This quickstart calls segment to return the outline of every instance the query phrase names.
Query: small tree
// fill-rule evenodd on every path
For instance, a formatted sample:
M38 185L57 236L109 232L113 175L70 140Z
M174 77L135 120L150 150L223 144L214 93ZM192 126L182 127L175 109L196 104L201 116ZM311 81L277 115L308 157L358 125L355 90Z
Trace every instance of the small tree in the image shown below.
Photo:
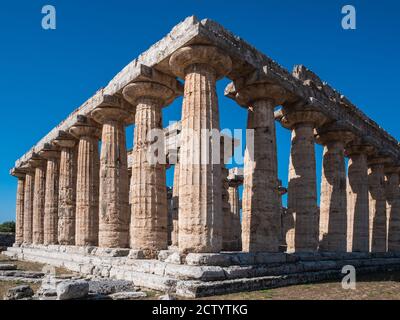
M1 224L0 225L0 232L2 232L15 233L15 222L13 221L8 221Z

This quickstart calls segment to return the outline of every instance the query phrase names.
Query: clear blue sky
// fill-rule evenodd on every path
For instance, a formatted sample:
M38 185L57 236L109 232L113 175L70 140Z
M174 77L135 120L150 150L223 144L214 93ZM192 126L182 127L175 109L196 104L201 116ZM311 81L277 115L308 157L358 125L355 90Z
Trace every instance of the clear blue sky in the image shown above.
M257 0L212 0L192 0L144 1L115 0L111 1L55 0L22 0L12 2L4 0L0 6L0 59L1 123L2 139L0 163L0 221L14 219L16 179L9 176L9 170L17 159L43 136L110 79L128 63L167 33L176 24L193 13L200 18L212 18L246 40L290 70L294 64L305 64L333 86L346 95L367 114L398 139L400 138L399 119L400 66L399 62L400 2L393 0L367 1ZM227 81L222 81L218 84L222 128L245 128L246 112L222 95ZM279 176L286 185L290 142L289 132L278 125ZM355 5L357 12L357 30L347 32L341 28L341 7L346 4ZM41 7L47 4L55 5L57 12L57 30L47 32L41 28ZM180 119L180 100L164 110L164 123ZM317 165L320 173L321 148L317 146ZM128 132L128 140L132 140L131 128Z

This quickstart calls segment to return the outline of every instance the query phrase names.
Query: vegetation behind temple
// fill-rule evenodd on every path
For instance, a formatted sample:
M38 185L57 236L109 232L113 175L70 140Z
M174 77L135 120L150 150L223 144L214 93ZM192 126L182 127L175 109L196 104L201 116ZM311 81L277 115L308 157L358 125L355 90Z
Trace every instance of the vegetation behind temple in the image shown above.
M1 223L0 226L0 232L8 232L15 233L15 222L13 221L6 221L8 222Z

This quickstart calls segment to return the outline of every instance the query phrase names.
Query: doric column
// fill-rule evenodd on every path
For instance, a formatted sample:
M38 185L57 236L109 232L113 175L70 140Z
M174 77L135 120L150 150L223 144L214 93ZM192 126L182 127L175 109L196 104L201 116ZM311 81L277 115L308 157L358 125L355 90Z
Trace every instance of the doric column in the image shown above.
M174 95L174 91L168 87L158 83L152 82L136 82L125 87L123 93L126 100L136 107L134 138L134 148L132 154L131 205L131 219L130 242L131 248L142 251L146 257L153 257L160 250L167 249L168 233L168 216L166 178L166 163L161 163L157 160L152 163L150 152L151 144L155 142L154 138L149 138L149 133L153 130L162 130L162 117L161 108L169 104Z
M179 251L184 252L219 252L222 247L222 217L221 194L221 169L219 147L220 139L211 134L220 131L219 122L219 111L216 90L216 80L230 72L232 63L230 58L218 48L211 46L194 45L179 49L171 57L169 63L172 70L176 75L185 80L182 113L182 124L180 158L179 198Z
M45 200L43 228L44 232L44 245L57 244L58 242L58 204L59 182L59 164L60 152L50 145L46 145L44 149L39 152L40 156L47 160L46 178L45 189Z
M371 156L368 161L369 169L369 175L368 179L369 185L369 213L370 247L370 252L387 252L387 217L386 206L385 183L385 177L384 170L385 164L390 164L390 158L382 156Z
M34 189L33 202L33 208L32 231L32 244L43 244L44 240L44 214L45 196L46 174L46 161L42 158L35 154L29 162L35 169Z
M288 197L288 214L293 215L293 230L289 231L286 238L288 252L312 252L318 249L319 228L318 221L317 189L314 128L321 126L327 119L322 113L310 110L297 110L290 108L284 108L281 120L281 124L292 132L289 168Z
M179 227L178 219L179 199L179 163L176 163L174 167L174 178L173 182L172 199L172 220L171 241L171 245L175 247L178 247L178 243Z
M100 158L99 213L99 246L111 248L116 247L128 247L129 219L129 188L125 126L133 121L134 114L125 109L122 105L121 99L108 96L108 98L97 108L92 113L92 117L98 122L102 124L102 141Z
M59 136L52 142L60 148L59 179L58 210L58 243L62 245L75 245L75 221L76 199L76 181L77 159L77 140L69 134L65 132L59 132Z
M343 252L347 252L347 207L346 184L346 176L344 152L345 145L352 139L353 135L349 132L344 130L339 125L335 125L319 130L317 138L317 142L324 145L321 184L320 215L319 250L324 251Z
M231 244L229 250L237 251L241 251L242 246L241 235L240 207L239 190L239 186L243 184L243 173L239 173L237 169L230 170L227 180L228 180L228 199L230 214L230 221L229 219L231 234L230 240Z
M35 170L30 166L26 168L26 172L24 190L24 219L23 226L24 244L32 244L33 232L32 228L33 226L33 204L34 190Z
M400 165L395 165L393 166L389 166L385 168L386 182L386 191L388 222L388 252L400 252L400 196L399 181Z
M96 246L98 243L98 227L99 219L98 215L99 203L99 164L98 141L102 131L89 119L85 117L79 116L78 121L70 130L70 133L79 138L77 168L76 222L75 243L78 246Z
M368 178L368 173L367 156L373 151L373 147L363 144L360 142L354 142L346 148L346 154L349 158L348 163L347 190L347 252L369 252L369 213Z
M281 210L277 166L277 157L275 124L274 109L285 101L287 94L281 87L265 83L257 83L235 88L236 92L234 97L239 104L248 108L248 116L247 129L253 131L254 141L254 146L247 140L244 163L244 173L242 223L242 250L248 252L278 252L281 238Z
M21 245L24 241L24 206L25 178L26 172L20 169L16 168L11 171L11 174L18 179L17 185L16 202L16 213L15 234L15 245Z

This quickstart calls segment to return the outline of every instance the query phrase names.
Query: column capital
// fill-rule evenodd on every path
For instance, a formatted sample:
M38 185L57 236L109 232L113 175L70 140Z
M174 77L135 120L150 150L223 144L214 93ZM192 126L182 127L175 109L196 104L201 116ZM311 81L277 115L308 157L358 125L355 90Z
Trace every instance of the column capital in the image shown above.
M345 144L345 145L352 141L355 137L354 133L349 130L341 121L335 121L337 122L327 124L317 129L316 142L320 144L325 145L331 142L341 142Z
M183 79L184 79L189 67L198 64L209 65L215 72L217 79L221 78L229 73L232 68L232 61L228 54L217 47L206 45L193 45L185 47L179 49L170 57L169 64L174 74Z
M282 110L282 117L280 118L280 122L282 126L288 129L292 129L299 124L305 124L309 123L315 128L323 126L329 119L322 113L318 111L313 110L306 107L303 109L295 109L284 107Z
M352 155L365 154L368 156L372 155L374 153L375 149L373 146L366 144L356 144L350 143L345 149L345 154L347 157L351 157Z
M64 148L72 148L77 145L77 140L75 137L68 133L64 131L60 130L58 133L58 134L54 141L51 143L57 147Z
M124 103L123 98L118 96L104 95L103 98L103 102L95 109L90 114L93 119L100 124L104 124L108 121L119 121L124 123L124 125L128 125L134 122L134 118L135 114L134 109L127 105L129 103ZM128 110L132 108L134 110Z
M52 159L56 159L60 158L60 149L59 151L58 147L54 146L51 144L45 144L44 147L39 153L40 156L47 160Z
M390 157L383 153L379 154L380 153L372 155L369 157L368 158L368 166L372 167L375 166L389 166L393 161Z
M18 178L19 179L25 179L26 173L28 173L24 170L20 168L12 168L10 171L10 175L11 175Z
M226 95L234 99L237 103L243 107L248 108L256 102L262 100L269 100L274 107L283 104L286 100L287 95L287 91L283 88L281 86L265 82L266 83L256 83L241 87L237 87L232 83L230 87L229 84L225 91L225 95Z
M139 82L135 82L128 85L123 89L123 95L126 100L130 103L135 106L144 98L157 100L160 107L164 107L172 103L178 95L174 90L162 84L155 82L148 82L143 81Z
M43 167L45 164L46 163L44 158L43 158L37 153L33 153L31 159L29 159L28 163L32 168L36 168Z
M76 124L72 126L69 130L69 133L73 135L73 136L77 138L88 137L93 137L97 139L99 139L101 135L101 129L92 119L85 116L79 116L78 115Z

